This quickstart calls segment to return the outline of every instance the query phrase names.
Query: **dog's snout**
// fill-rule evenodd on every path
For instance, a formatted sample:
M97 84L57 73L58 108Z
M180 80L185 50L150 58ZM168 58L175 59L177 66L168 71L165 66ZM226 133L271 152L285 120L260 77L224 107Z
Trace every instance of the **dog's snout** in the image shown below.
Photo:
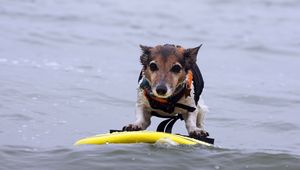
M164 85L160 85L158 86L157 86L156 90L157 94L161 95L165 95L167 92L167 87Z

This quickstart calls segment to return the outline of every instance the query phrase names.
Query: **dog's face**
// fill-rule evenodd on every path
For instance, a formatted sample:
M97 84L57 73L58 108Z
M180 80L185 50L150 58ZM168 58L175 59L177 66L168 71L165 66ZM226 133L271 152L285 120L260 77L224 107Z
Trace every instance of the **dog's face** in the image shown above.
M140 46L142 50L142 54L140 60L143 66L145 76L148 80L150 84L153 94L158 97L162 98L166 98L172 95L178 85L184 81L186 77L188 70L196 63L196 59L198 51L201 46L194 48L185 49L180 46L171 45L167 44L165 45L159 45L154 47L150 47L141 45Z

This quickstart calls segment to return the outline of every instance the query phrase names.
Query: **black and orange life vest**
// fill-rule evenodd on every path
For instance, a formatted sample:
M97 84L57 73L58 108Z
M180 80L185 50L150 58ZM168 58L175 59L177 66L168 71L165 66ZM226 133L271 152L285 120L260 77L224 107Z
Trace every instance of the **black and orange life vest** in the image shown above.
M193 82L194 92L194 98L195 104L196 106L199 100L199 99L204 87L204 83L202 75L197 65L195 64L192 68L191 70L188 70L187 79L184 83L180 84L175 90L174 94L166 99L158 98L152 94L152 92L151 87L147 79L143 79L141 83L140 84L140 88L144 90L144 93L150 105L153 109L158 109L168 113L173 113L176 107L192 112L197 108L193 107L179 103L178 102L183 96L187 97L189 94L191 90L191 85ZM138 80L139 82L143 78L143 74L141 70L141 72Z

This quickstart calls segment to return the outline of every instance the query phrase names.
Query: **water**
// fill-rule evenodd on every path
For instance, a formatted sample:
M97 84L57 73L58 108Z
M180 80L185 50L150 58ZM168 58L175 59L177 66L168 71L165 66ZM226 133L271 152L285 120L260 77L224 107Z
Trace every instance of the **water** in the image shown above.
M295 0L283 0L223 1L219 0L203 1L141 1L137 0L129 1L114 0L110 1L54 0L0 0L0 169L158 169L300 169L300 120L298 114L300 107L300 81L298 76L300 60L300 15L299 10L300 2ZM173 43L188 47L195 47L202 43L204 44L199 53L198 62L205 80L204 98L211 111L206 116L206 128L216 140L216 148L155 145L117 145L74 147L73 143L80 138L106 132L110 129L117 129L134 120L133 112L136 96L137 78L141 67L138 60L140 52L138 44L152 45ZM184 123L177 122L175 132L185 134ZM160 119L154 118L150 130L154 130Z

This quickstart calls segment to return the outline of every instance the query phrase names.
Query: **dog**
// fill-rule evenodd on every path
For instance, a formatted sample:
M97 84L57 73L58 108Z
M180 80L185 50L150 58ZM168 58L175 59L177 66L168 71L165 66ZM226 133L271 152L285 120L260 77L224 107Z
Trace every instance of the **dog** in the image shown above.
M178 45L168 44L163 45L159 45L152 47L141 45L140 46L142 53L140 57L140 61L143 67L139 79L139 86L137 90L137 99L135 111L136 121L133 123L123 127L123 131L132 131L145 130L151 123L151 118L154 113L163 116L174 116L181 114L186 126L189 136L200 137L205 137L209 135L204 129L203 124L204 116L207 111L207 108L204 104L200 96L204 83L199 69L196 63L198 51L202 45L194 48L190 48L186 49ZM195 79L198 78L198 83L195 88Z

